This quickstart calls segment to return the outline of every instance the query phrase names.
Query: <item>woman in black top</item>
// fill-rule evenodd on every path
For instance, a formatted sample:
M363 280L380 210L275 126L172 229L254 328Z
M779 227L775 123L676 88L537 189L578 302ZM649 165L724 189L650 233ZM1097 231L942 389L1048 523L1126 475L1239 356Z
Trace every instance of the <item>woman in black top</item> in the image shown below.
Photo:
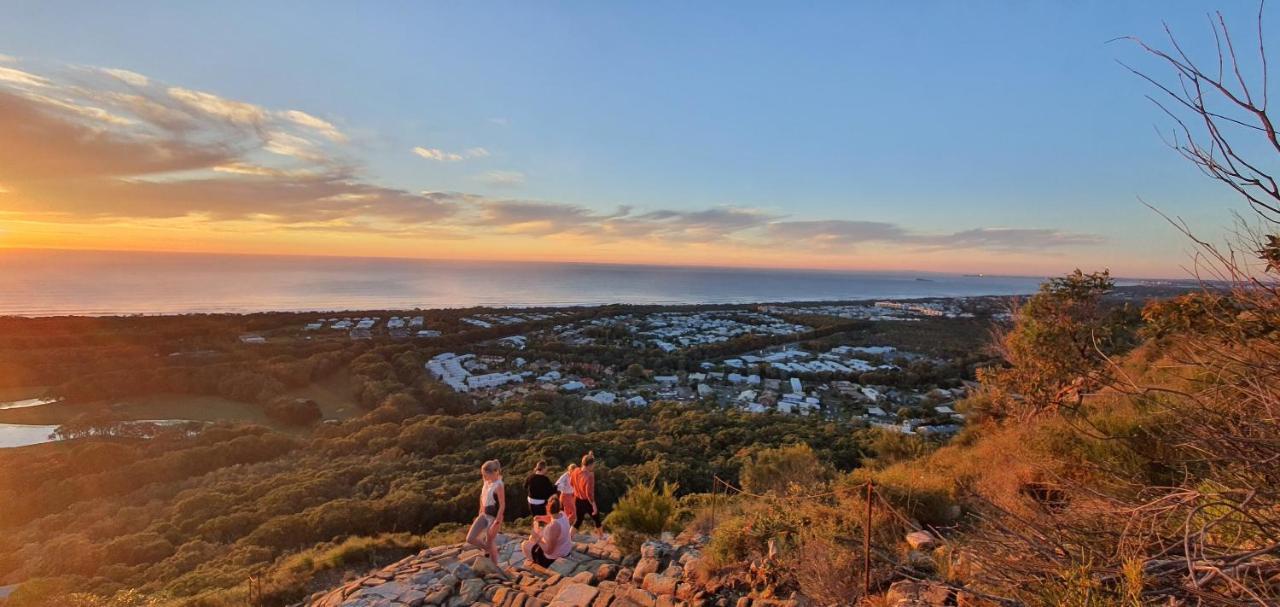
M547 518L547 499L556 494L556 487L546 474L546 461L538 461L532 474L528 476L525 482L525 487L531 514L535 517Z

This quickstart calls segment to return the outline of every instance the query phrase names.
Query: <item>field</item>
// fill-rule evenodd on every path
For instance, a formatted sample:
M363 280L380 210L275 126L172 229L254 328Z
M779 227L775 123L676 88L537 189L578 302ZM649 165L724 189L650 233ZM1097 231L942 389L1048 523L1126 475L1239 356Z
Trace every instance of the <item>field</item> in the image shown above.
M26 408L0 410L0 423L43 425L57 425L66 423L84 413L108 410L121 420L176 420L245 422L264 425L278 429L287 429L266 416L261 406L217 396L167 393L145 396L127 397L112 401L97 401L89 403L69 404L58 403ZM288 397L312 399L319 404L325 419L346 420L363 412L349 395L351 391L349 373L344 370L319 381L287 392ZM10 388L0 390L0 402L39 397L43 392L44 388Z

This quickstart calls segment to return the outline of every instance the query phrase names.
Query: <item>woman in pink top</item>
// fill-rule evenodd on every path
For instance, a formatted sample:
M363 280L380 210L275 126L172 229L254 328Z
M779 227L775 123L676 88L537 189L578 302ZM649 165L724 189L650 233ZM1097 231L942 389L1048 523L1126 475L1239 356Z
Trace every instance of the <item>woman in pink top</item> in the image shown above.
M543 567L548 567L558 559L568 556L573 549L571 525L561 508L560 496L556 495L547 500L547 511L551 519L545 526L537 516L533 520L533 530L528 540L522 543L521 548L526 558L526 562L531 562Z

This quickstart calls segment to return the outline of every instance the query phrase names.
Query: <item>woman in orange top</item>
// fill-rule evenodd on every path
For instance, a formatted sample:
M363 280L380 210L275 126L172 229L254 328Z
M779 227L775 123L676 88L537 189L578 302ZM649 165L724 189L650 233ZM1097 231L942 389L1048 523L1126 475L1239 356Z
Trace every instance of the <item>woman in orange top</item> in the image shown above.
M599 514L595 491L595 476L594 471L595 457L592 451L583 456L581 465L571 475L571 483L574 490L576 517L574 527L580 527L585 518L590 517L594 522L597 533L602 532L602 521Z

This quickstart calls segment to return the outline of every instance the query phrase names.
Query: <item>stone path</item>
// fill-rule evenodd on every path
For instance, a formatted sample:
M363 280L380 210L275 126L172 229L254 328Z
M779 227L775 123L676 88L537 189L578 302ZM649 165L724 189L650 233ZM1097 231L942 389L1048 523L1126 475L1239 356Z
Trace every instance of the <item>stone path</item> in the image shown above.
M426 550L328 592L318 593L302 604L308 607L459 607L470 605L493 607L660 607L724 605L725 600L707 596L683 575L701 557L697 546L674 547L660 542L646 542L634 567L623 566L623 555L612 543L587 536L575 536L575 550L571 555L554 563L549 570L523 566L524 557L515 538L508 535L499 547L499 565L512 576L504 581L490 559L481 551L464 545L443 546Z

